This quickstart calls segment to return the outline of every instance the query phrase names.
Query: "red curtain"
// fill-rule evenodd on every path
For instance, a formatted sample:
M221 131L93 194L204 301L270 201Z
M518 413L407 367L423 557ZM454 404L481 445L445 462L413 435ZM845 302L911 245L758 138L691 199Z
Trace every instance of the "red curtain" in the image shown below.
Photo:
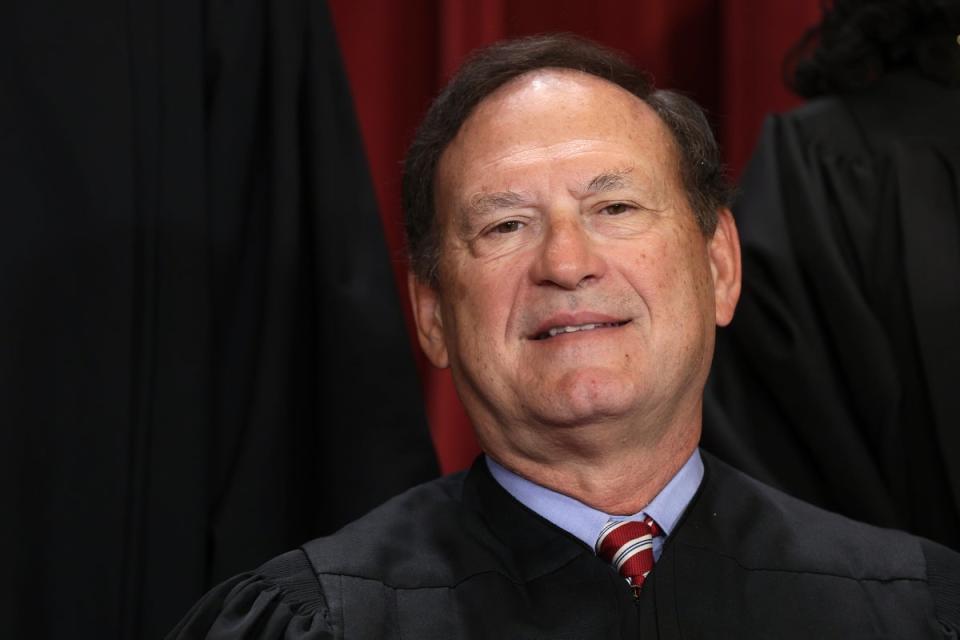
M625 52L653 75L657 86L686 92L709 110L733 175L737 176L751 153L765 113L787 109L798 102L782 85L781 62L786 51L820 15L819 0L791 0L777 3L766 0L525 0L329 0L353 94L399 288L416 354L420 354L406 297L406 264L404 259L400 202L400 164L415 127L434 95L470 50L505 37L561 31L578 33ZM418 355L429 421L441 468L446 473L468 466L478 451L466 415L455 394L449 371L437 371Z

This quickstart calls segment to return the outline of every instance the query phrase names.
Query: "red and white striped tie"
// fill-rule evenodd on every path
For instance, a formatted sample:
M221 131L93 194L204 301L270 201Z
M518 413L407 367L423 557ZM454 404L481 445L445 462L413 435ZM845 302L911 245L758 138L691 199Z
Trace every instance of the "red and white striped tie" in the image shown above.
M654 566L653 538L661 534L659 527L649 516L642 521L609 521L600 532L595 548L598 556L615 567L634 589L634 595L638 596L645 579Z

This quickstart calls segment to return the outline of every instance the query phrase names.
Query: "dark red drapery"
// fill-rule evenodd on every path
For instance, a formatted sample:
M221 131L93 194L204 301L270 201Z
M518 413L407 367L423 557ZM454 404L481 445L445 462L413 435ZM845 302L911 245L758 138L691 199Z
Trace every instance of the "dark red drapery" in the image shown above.
M576 32L628 53L641 66L652 73L658 86L683 91L696 99L709 110L734 177L738 174L753 148L764 114L793 106L797 101L782 85L781 62L786 51L819 16L819 0L793 0L773 3L766 0L552 0L548 1L495 0L330 0L343 57L346 65L400 291L406 291L400 204L400 162L416 125L435 93L471 49L505 37L557 31ZM466 467L478 451L467 419L455 395L448 371L435 371L421 356L419 362L432 435L444 473ZM412 327L409 305L403 295L408 326Z

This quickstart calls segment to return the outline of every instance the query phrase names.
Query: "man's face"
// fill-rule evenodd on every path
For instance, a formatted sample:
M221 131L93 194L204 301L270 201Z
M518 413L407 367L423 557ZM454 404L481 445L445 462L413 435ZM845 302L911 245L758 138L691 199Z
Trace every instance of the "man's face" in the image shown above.
M665 125L646 104L619 87L595 77L571 71L549 70L521 76L481 102L442 156L436 175L436 208L441 231L440 288L411 282L422 345L436 366L451 366L458 390L485 450L532 449L563 432L621 419L668 424L680 414L699 414L700 399L712 352L715 323L730 321L739 285L739 266L730 274L737 236L728 213L722 215L720 232L708 240L699 229L682 188L674 143Z

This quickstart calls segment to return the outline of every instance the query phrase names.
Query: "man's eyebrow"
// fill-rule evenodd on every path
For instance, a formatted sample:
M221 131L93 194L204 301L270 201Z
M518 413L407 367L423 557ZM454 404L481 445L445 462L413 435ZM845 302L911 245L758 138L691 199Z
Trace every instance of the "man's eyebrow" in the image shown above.
M621 169L606 171L596 176L589 182L584 190L584 193L592 194L605 192L623 188L632 183L628 177L633 170L632 166Z
M465 208L468 214L475 216L482 215L498 209L515 208L526 206L529 202L529 198L520 193L512 191L502 191L504 192L485 193L481 193L472 197Z
M504 191L489 193L479 193L470 198L463 207L458 226L460 233L465 235L471 233L474 223L488 214L501 209L519 208L529 205L530 198L521 193L512 191Z

